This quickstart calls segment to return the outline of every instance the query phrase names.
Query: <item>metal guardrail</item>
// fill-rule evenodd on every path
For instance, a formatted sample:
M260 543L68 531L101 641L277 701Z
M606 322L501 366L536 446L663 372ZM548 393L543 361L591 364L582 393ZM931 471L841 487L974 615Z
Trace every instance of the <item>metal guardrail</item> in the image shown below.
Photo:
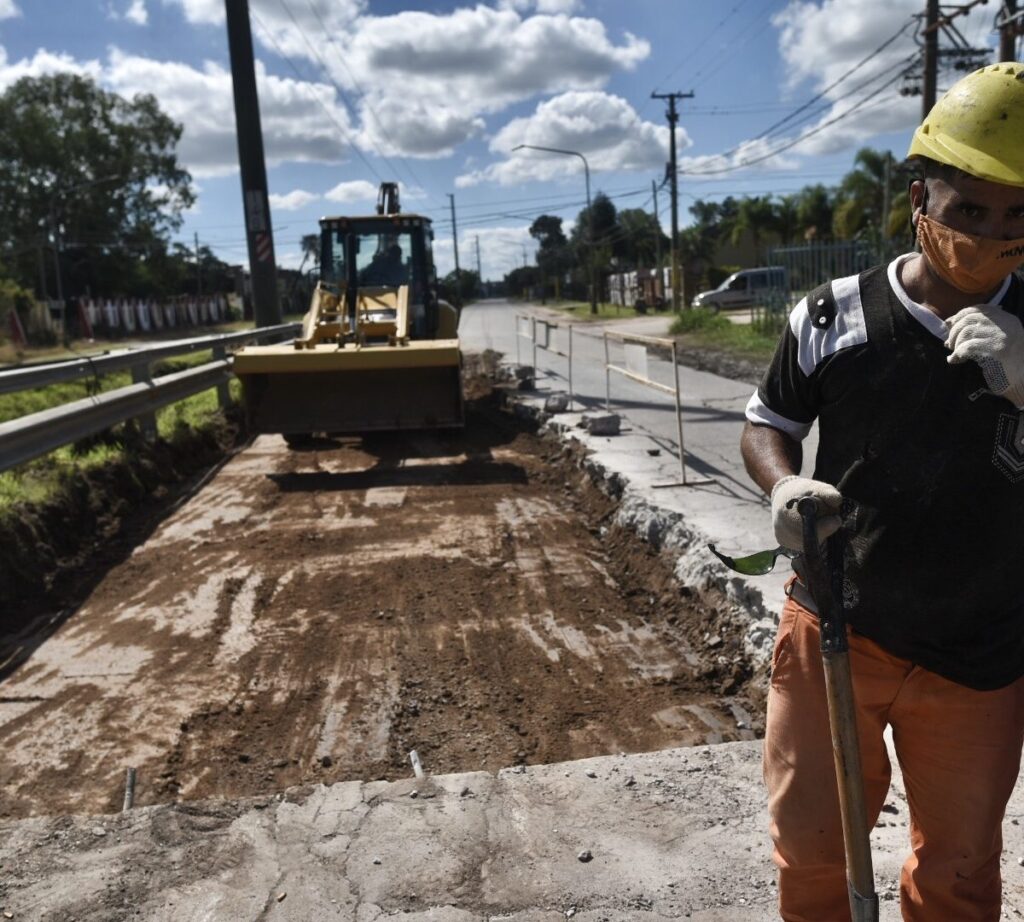
M296 323L260 328L255 330L190 339L64 363L0 372L0 393L7 393L92 375L130 368L135 384L0 423L0 472L60 447L134 418L140 419L143 431L154 435L156 430L155 411L184 398L217 386L221 406L229 402L228 386L232 373L232 363L226 352L229 346L268 339L280 339L297 334L302 326ZM166 357L208 349L213 349L215 361L180 372L151 378L150 367L153 362Z
M227 334L218 334L173 341L135 349L126 349L94 356L89 356L43 365L34 365L24 368L0 369L0 394L15 392L90 376L94 376L150 364L164 358L211 349L223 348L271 338L283 338L296 335L302 327L298 322Z
M611 411L611 373L615 372L633 381L674 397L677 428L681 482L677 483L659 484L654 486L691 486L715 482L708 479L688 480L685 460L686 456L682 420L677 344L674 340L605 330L603 334L605 357L606 395L606 410ZM647 345L670 351L674 385L667 385L653 380L647 373ZM616 365L610 360L609 340L623 342L627 367Z

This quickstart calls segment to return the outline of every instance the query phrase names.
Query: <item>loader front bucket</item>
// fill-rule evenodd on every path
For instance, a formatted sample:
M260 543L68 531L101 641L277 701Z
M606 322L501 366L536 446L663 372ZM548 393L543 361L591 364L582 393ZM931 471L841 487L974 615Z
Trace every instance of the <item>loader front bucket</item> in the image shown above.
M242 381L246 420L251 432L302 435L315 433L356 434L379 431L449 428L463 425L463 410L459 340L423 340L401 345L339 346L332 344L300 349L284 345L245 348L234 356L234 373Z

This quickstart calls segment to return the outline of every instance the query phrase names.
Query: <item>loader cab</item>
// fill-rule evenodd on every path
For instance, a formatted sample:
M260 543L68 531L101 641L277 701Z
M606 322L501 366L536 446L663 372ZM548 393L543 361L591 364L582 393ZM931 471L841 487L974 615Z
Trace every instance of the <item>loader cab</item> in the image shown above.
M348 304L366 303L366 299L381 298L381 307L364 319L384 321L393 318L394 308L386 306L384 295L407 285L411 339L427 339L436 336L438 319L436 285L431 246L433 236L429 219L415 215L404 214L361 218L325 218L321 220L321 255L322 281L338 290L348 292Z

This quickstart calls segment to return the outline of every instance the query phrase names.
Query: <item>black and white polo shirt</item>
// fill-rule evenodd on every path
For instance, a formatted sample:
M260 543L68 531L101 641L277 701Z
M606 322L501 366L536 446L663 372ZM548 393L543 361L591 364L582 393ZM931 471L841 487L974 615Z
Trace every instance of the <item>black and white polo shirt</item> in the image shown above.
M1009 401L990 394L975 362L949 366L945 323L909 297L899 281L898 266L914 254L907 254L884 266L834 281L808 294L793 310L770 367L745 412L751 423L771 426L800 441L817 420L819 443L813 477L840 486L850 510L846 518L845 603L851 626L892 652L957 682L979 689L1000 687L1024 674L1024 418ZM1024 283L1016 274L1007 279L991 302L1024 318Z

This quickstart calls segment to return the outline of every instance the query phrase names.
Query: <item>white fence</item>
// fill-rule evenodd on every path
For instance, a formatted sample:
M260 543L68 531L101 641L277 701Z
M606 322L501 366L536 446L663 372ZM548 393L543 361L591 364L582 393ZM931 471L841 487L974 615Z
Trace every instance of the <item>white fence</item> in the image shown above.
M603 333L605 363L606 410L611 411L611 378L613 372L637 383L674 397L680 470L680 483L660 484L656 486L690 486L712 483L711 479L688 480L685 460L686 456L682 415L677 348L674 340L608 331ZM673 384L667 384L654 380L650 375L648 349L652 347L670 353ZM624 365L615 364L611 357L610 342L621 343Z
M520 340L525 339L531 343L531 363L536 372L538 365L538 350L565 359L567 363L567 373L569 406L571 410L574 397L573 382L573 324L565 324L549 321L532 316L517 314L515 318L516 330L516 344L517 364L521 365Z
M23 317L11 309L4 325L5 331L18 346L25 346L33 334L44 332L59 334L73 326L82 338L117 338L167 330L182 330L226 322L232 318L230 305L225 295L216 294L203 297L182 296L164 301L122 298L114 299L74 298L64 302L56 301L42 302Z

